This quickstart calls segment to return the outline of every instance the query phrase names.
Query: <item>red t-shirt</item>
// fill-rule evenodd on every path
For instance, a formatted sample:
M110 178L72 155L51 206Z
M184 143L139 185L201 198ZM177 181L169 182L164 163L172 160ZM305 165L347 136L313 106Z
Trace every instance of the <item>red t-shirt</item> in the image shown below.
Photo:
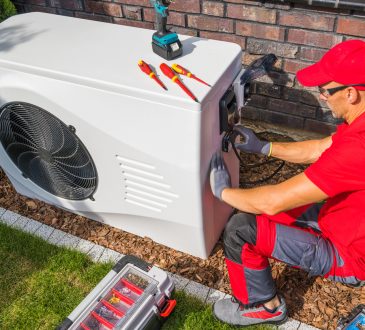
M336 133L332 137L332 145L322 154L318 160L305 170L306 176L329 197L320 212L318 219L319 226L324 236L328 238L336 247L341 256L345 261L351 263L357 278L365 280L365 114L363 114L350 124L341 124L338 128Z

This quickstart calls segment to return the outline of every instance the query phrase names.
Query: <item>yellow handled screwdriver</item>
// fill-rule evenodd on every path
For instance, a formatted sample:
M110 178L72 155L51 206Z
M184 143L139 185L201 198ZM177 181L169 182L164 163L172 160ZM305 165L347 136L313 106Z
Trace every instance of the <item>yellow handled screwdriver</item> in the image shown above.
M184 75L188 77L196 80L210 87L212 86L210 85L199 78L197 77L186 69L181 66L177 64L172 64L172 66L171 66L174 71L180 74Z

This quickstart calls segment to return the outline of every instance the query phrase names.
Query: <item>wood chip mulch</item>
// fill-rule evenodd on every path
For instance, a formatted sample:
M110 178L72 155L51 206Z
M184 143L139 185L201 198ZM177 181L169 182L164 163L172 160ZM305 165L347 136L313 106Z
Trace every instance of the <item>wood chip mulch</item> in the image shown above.
M76 236L125 254L132 254L171 272L213 288L226 292L231 293L227 272L225 266L221 240L217 243L210 257L206 261L156 243L148 238L142 238L126 232L57 208L39 201L26 198L16 193L4 172L0 168L0 206L36 220ZM322 329L335 329L339 316L345 316L360 303L365 303L365 287L357 289L317 277L309 278L306 272L291 268L281 263L271 261L272 272L279 291L285 298L288 306L290 317ZM244 166L241 164L240 179L240 187L247 187L253 186L244 182L256 180L273 171L279 163L255 167L248 167L247 164L255 164L264 160L256 155L244 155ZM305 166L286 163L280 172L267 182L273 184L280 182L304 170ZM284 140L289 139L271 132L267 137Z

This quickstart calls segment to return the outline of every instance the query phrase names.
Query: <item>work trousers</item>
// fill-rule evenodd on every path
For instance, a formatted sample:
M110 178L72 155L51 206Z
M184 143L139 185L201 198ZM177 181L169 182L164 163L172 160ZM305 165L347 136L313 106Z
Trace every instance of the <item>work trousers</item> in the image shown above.
M273 216L263 215L256 216L248 213L239 213L232 216L226 226L223 237L225 258L233 294L244 306L248 307L269 301L276 296L276 288L271 274L271 270L268 259L272 258L308 272L310 276L318 275L347 284L355 286L364 285L361 281L356 278L350 265L346 264L339 254L335 246L327 239L322 236L317 221L321 204L313 204Z

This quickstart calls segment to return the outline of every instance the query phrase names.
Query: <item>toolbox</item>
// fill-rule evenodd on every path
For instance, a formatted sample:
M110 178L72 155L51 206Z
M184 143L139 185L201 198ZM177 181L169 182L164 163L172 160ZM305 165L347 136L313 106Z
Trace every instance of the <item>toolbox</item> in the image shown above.
M176 304L175 300L170 299L174 286L173 282L165 271L153 266L134 256L124 256L63 322L57 329L60 330L107 330L111 329L136 330L146 330L159 329L163 323L173 310Z

